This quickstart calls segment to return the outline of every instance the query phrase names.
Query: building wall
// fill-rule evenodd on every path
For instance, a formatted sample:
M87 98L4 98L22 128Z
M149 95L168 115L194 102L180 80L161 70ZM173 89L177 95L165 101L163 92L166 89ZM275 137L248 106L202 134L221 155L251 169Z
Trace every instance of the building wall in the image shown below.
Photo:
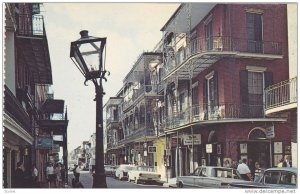
M290 69L289 74L289 78L292 78L297 76L297 66L298 62L297 59L298 53L297 46L298 34L297 25L298 23L297 18L298 14L297 9L298 7L296 3L292 4L287 4L287 12L288 16L287 20L288 24L288 38L289 46L288 44L289 56L289 67Z

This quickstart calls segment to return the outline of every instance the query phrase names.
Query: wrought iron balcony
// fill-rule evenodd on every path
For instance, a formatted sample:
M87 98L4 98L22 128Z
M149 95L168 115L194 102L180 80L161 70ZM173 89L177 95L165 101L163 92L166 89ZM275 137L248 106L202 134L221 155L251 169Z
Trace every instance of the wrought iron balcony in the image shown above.
M200 105L195 105L189 108L184 111L172 114L167 117L165 123L159 126L161 129L162 127L169 128L174 128L182 126L193 122L202 121L226 120L235 119L247 119L260 118L264 118L264 112L263 105L254 105L244 104L242 105L234 103L220 103L219 105L213 106L208 104Z
M157 87L158 86L154 87L151 85L142 85L141 87L137 89L133 89L131 94L130 92L127 96L131 95L131 97L126 98L125 96L124 100L123 105L123 110L124 110L131 106L140 96L145 95L157 95Z
M32 133L29 115L27 113L21 104L7 86L5 86L4 97L4 110L6 114L12 118L26 131L30 134Z
M166 64L166 70L167 74L171 72L174 69L179 66L193 56L203 53L208 53L206 54L212 53L216 55L221 55L224 53L232 52L232 54L240 53L244 53L244 55L251 54L277 55L282 55L282 43L273 41L255 41L246 39L238 38L227 36L215 36L207 38L197 38L187 42L187 47L184 48L176 52L174 52L174 49L170 49L175 53L171 54L174 55L173 60L168 60ZM253 55L249 55L250 57Z
M265 107L266 111L273 109L278 108L295 103L296 105L297 103L297 77L294 77L294 78L280 82L265 89L265 103L266 101Z
M131 142L143 137L155 136L155 130L152 128L144 128L134 131L130 134L125 136L124 140L123 140L118 143L126 143Z
M38 14L33 15L25 14L19 14L18 17L18 35L25 36L45 36L44 24L44 20L42 15L36 15Z

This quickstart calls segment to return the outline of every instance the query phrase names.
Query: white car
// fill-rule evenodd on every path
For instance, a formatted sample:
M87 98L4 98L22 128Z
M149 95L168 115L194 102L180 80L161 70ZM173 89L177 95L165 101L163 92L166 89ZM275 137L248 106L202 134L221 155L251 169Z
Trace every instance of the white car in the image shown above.
M177 177L176 183L177 187L181 188L186 187L203 187L208 188L206 187L221 188L226 188L230 187L230 184L234 182L241 182L245 183L251 181L244 181L236 169L223 167L211 166L200 166L191 174L187 176L181 176Z
M128 180L129 182L133 180L137 185L140 182L160 182L161 178L161 174L156 172L153 172L153 168L145 166L137 166L139 167L134 167L136 168L128 172Z
M120 180L129 178L128 177L128 172L134 169L136 167L133 165L126 164L122 164L118 166L115 172L115 177L119 179Z

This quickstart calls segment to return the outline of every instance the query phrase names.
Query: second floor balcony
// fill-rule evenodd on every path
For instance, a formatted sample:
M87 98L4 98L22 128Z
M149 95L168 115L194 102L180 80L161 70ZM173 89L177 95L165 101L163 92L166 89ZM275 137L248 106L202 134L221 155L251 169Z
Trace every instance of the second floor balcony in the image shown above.
M265 104L266 114L268 114L275 113L289 109L296 108L297 106L297 77L272 85L265 89L265 98L266 106Z
M176 112L171 114L166 117L165 123L159 126L160 128L171 129L183 126L191 123L200 122L198 123L205 122L211 122L213 123L217 121L234 121L241 119L250 119L252 120L257 119L264 118L264 109L263 105L251 105L247 104L227 103L220 103L216 106L208 104L198 105L194 105L181 112Z

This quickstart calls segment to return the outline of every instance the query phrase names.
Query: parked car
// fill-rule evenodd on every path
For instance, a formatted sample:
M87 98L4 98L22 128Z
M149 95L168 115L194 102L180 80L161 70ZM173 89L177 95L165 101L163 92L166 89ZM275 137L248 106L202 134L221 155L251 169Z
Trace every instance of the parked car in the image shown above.
M126 164L122 164L118 166L115 172L115 177L119 179L120 180L124 179L128 179L128 172L134 169L136 167L133 165Z
M161 174L156 172L153 172L153 168L146 166L137 166L132 170L128 172L128 180L129 182L133 180L137 185L140 182L159 182L161 179Z
M108 176L114 176L115 175L116 167L111 165L104 165L105 175Z
M242 180L242 179L240 175L236 169L223 167L211 166L201 166L196 169L193 173L187 176L181 176L177 177L176 183L177 187L181 188L186 187L208 187L221 188L225 188L230 186L230 183L238 181L241 182L249 182Z
M259 181L257 182L246 182L248 183L242 182L235 182L230 184L231 187L248 188L281 188L296 189L297 187L297 168L283 167L281 168L270 168L264 171L263 175Z

